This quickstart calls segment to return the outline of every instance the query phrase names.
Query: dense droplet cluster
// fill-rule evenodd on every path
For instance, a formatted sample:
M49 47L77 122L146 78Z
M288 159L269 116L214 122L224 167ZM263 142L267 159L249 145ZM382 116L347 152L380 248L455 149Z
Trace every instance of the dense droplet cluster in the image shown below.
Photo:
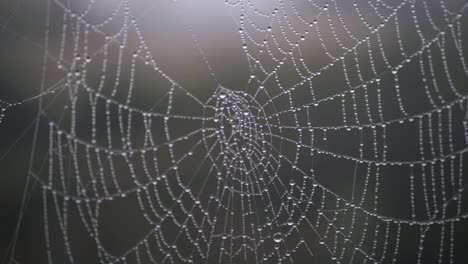
M204 127L214 127L216 130L206 130L203 137L208 152L207 156L213 164L217 164L217 174L221 175L220 180L225 188L238 192L242 195L247 194L261 196L263 191L268 191L267 186L277 172L279 160L273 145L270 125L261 106L249 93L233 91L220 86L205 105L205 115L211 113L211 116L205 116L206 120ZM207 139L215 133L216 143L210 144ZM242 189L236 189L238 185ZM230 186L231 181L234 185Z

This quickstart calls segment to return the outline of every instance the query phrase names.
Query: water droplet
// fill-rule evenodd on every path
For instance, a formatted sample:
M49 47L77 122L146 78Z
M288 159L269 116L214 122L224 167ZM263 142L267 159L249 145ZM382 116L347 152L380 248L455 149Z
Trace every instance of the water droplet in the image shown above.
M275 233L273 236L273 238L274 242L279 243L282 241L282 234L280 233Z

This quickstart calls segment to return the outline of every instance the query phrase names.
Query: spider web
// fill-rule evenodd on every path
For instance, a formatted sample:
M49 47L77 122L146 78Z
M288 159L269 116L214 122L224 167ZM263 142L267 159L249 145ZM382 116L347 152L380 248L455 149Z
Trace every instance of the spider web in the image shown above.
M93 261L103 263L294 263L305 259L322 263L401 263L408 259L420 264L435 258L438 263L454 263L466 237L457 237L457 227L465 228L468 215L464 166L468 139L467 106L466 24L468 4L464 1L309 1L281 0L272 2L242 1L225 1L223 7L231 16L237 28L234 35L240 41L246 74L238 86L222 79L225 70L198 31L185 1L154 3L144 10L129 0L68 2L55 0L48 2L42 89L35 98L40 98L36 132L28 178L41 186L44 238L43 249L50 263L61 261L80 264L79 242L85 237L94 250ZM207 70L206 87L196 89L181 82L163 53L156 50L141 21L156 8L171 7L185 28L184 34L201 59L199 67ZM124 249L116 250L105 236L107 227L126 218L141 217L142 221L114 231L136 238ZM6 109L20 105L1 102L0 123ZM31 194L27 187L23 199Z

